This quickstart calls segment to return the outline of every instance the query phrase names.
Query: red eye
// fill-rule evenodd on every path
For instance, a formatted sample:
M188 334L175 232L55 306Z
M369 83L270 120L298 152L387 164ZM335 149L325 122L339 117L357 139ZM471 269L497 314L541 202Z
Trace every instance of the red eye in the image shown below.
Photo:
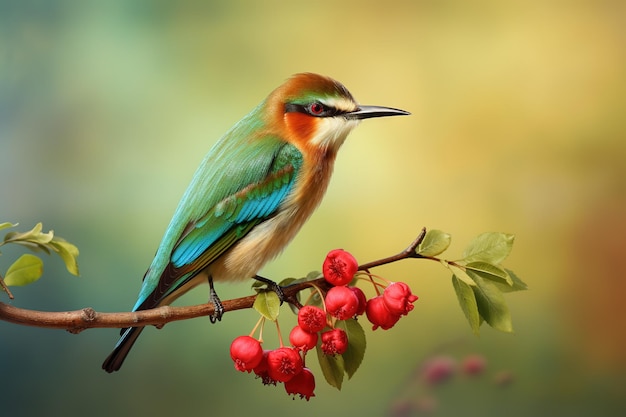
M309 104L309 110L312 115L319 115L323 113L324 111L324 107L321 103L317 102L316 102Z

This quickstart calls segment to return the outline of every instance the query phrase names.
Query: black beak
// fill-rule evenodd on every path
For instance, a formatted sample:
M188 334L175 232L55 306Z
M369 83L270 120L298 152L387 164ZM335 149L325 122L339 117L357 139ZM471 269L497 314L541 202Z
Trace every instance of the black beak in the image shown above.
M360 120L365 119L379 117L395 116L404 115L410 115L410 113L406 111L399 109L387 107L377 106L360 106L357 110L344 114L343 116L348 119L356 119Z

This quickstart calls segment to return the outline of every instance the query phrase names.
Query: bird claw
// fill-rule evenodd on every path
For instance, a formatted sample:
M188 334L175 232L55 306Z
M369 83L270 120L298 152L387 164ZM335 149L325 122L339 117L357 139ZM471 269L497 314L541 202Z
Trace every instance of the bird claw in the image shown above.
M280 301L280 305L282 305L285 300L285 295L283 290L282 287L278 284L274 282L271 285L270 283L270 288L275 292L278 297Z
M269 279L257 275L253 278L255 279L266 284L267 284L268 288L275 292L278 297L280 301L280 305L282 305L286 298L283 290L281 286L277 283Z

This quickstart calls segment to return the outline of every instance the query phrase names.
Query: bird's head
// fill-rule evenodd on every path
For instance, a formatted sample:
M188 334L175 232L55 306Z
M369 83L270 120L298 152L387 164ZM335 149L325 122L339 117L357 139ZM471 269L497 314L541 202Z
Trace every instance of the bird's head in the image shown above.
M411 114L403 110L387 107L359 105L348 90L339 82L327 77L311 73L301 73L293 76L269 95L267 103L272 125L282 127L283 133L288 140L299 147L334 152L342 145L347 135L361 120L369 118Z

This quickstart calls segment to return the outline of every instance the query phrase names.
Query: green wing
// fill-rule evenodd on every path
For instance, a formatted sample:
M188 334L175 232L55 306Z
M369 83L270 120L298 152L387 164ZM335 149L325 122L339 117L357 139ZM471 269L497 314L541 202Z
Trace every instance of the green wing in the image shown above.
M185 210L185 204L192 202L198 203L199 184L206 188L204 192L208 197L223 190L229 191L213 204L209 205L202 215L186 221L186 225L169 252L166 263L159 273L157 282L154 266L158 266L159 252L147 273L134 310L152 308L169 295L181 287L247 234L255 226L273 216L290 193L302 162L302 155L294 146L277 139L267 138L257 148L249 147L245 150L250 157L237 159L242 162L238 165L234 162L224 169L222 182L245 179L238 187L223 183L212 184L202 181L206 178L216 178L215 172L199 169L177 210L168 230L176 227L180 217L191 210ZM159 251L168 246L167 238L172 236L167 231Z

